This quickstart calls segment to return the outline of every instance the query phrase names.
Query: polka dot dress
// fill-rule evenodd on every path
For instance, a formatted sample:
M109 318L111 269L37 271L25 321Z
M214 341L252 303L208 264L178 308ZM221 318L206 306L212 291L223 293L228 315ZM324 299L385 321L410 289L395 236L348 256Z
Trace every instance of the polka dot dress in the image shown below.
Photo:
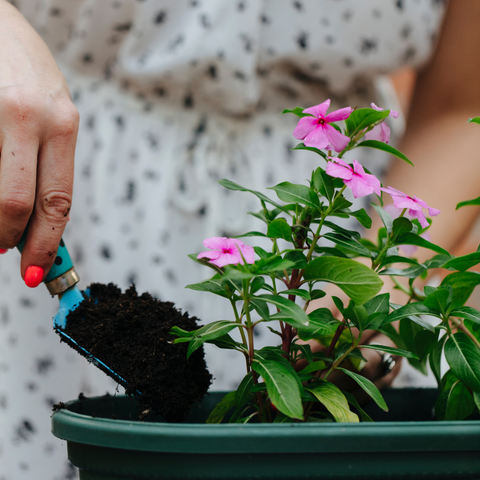
M218 298L183 288L207 278L210 272L191 261L186 255L201 251L204 237L229 236L264 228L254 216L245 213L260 211L261 205L246 193L227 191L216 182L223 177L273 196L266 188L280 182L304 183L319 160L308 152L293 152L296 118L279 115L284 108L307 107L332 98L332 109L349 105L363 107L374 101L383 108L397 107L387 88L377 89L376 77L407 65L419 67L430 57L444 10L442 1L424 0L191 0L14 0L15 4L48 43L67 79L81 119L76 158L74 205L64 238L84 287L91 282L115 282L124 289L134 282L140 292L148 291L207 321L231 318L229 308ZM88 395L116 392L117 385L67 346L52 331L51 320L59 304L42 286L30 291L19 276L19 253L13 250L0 258L0 480L61 480L77 478L76 470L67 462L65 446L50 434L51 405L74 398L81 392ZM213 389L233 389L243 374L243 363L235 352L207 349L207 360L215 379ZM386 165L379 153L354 157L379 175ZM272 340L267 331L259 330L256 340L259 347ZM392 120L391 129L398 137L401 121Z

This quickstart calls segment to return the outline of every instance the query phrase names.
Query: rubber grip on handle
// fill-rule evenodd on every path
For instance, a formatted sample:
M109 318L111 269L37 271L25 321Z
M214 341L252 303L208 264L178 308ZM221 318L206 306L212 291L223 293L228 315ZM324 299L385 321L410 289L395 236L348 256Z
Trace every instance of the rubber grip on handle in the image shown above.
M49 282L62 275L68 271L73 267L73 263L63 240L61 238L60 242L55 260L53 265L46 277L44 281L45 283ZM20 252L22 252L26 237L26 231L25 231L17 247Z

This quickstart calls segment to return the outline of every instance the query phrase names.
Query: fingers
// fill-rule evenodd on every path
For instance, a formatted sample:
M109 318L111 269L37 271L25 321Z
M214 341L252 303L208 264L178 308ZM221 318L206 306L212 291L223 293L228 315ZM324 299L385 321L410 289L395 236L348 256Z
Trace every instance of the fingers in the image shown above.
M0 249L7 249L15 247L20 240L33 210L35 201L36 173L38 148L39 144L37 139L25 133L16 131L13 135L6 136L1 144L0 157Z
M57 249L68 219L72 201L74 162L75 147L78 128L78 113L74 107L68 105L62 109L55 110L55 120L46 133L39 154L37 169L37 187L34 207L30 220L25 244L22 254L21 268L22 276L27 280L25 274L28 268L34 266L43 269L42 280L46 276L53 263Z

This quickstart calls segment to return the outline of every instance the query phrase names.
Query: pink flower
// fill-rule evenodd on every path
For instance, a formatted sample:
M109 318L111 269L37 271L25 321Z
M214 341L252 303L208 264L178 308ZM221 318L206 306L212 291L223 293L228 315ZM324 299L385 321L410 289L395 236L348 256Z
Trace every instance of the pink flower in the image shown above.
M370 131L364 136L365 140L375 140L383 142L388 144L390 139L390 129L384 120L381 124L377 125ZM391 110L389 116L391 116L396 119L399 115L398 111ZM374 109L378 111L383 111L383 109L379 107L378 108L373 102L370 106Z
M408 215L412 218L417 218L424 229L430 225L422 211L422 207L428 209L429 215L432 216L437 216L440 212L440 210L430 207L422 199L415 197L411 197L400 191L389 186L388 188L381 188L381 190L392 196L394 206L403 210L406 208Z
M244 265L243 255L245 262L250 264L254 263L254 251L253 247L246 245L238 239L234 239L223 237L212 237L204 240L203 245L213 251L208 251L200 253L197 257L197 259L207 258L210 262L218 267L223 267L230 264L235 265L240 263Z
M380 187L380 181L373 175L365 173L363 167L355 160L353 160L353 167L341 159L337 158L332 158L327 164L326 169L326 173L331 176L343 179L345 184L351 189L355 198L363 197L372 193L381 194Z
M307 116L300 119L293 133L294 137L303 141L306 146L313 147L320 149L332 149L338 152L342 151L347 145L350 139L336 130L336 129L328 123L347 119L352 112L352 108L348 107L337 110L326 115L326 112L330 105L329 99L318 105L303 110L303 113L314 115L313 117Z
M391 215L394 219L399 217L402 211L402 209L396 207L392 204L388 204L384 206L384 210ZM399 245L398 248L404 255L408 256L412 256L416 252L418 248L414 245ZM426 240L431 241L431 237L427 231L419 235ZM407 211L407 216L409 216Z

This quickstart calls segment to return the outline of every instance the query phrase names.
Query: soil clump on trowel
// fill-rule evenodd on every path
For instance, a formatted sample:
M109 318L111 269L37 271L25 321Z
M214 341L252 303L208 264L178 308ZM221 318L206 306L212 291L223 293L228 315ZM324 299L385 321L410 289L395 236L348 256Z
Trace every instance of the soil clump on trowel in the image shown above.
M179 422L184 421L192 404L202 399L209 387L212 377L206 367L203 348L198 348L187 361L188 343L173 344L169 343L176 338L168 333L172 327L177 326L188 331L198 329L197 319L175 308L173 303L160 301L153 298L148 292L138 295L134 285L123 293L115 284L106 285L94 283L89 286L90 294L76 309L69 313L65 333L95 357L100 360L125 380L126 393L138 396L138 409L141 419L153 413L160 414L167 422ZM62 337L62 341L66 341L82 355L86 356L83 351ZM100 366L103 371L111 376L111 372Z

